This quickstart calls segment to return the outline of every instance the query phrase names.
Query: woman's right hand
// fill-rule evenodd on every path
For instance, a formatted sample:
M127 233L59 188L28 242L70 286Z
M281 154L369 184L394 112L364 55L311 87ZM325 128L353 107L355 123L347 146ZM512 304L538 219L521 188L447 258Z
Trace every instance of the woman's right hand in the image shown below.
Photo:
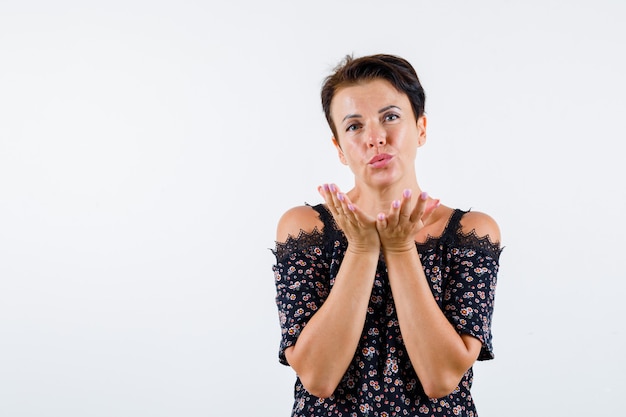
M334 184L325 184L318 187L318 191L322 196L337 225L341 228L348 241L348 251L359 253L374 253L378 254L380 250L380 240L376 225L376 218L368 215L360 210L357 206L352 203L347 195L339 190L338 186Z

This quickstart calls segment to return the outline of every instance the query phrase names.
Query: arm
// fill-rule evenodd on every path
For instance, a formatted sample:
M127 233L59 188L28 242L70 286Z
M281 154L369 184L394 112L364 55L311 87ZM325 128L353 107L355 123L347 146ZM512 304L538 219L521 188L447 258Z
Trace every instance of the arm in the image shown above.
M400 216L401 208L396 211L392 208L388 218L381 222L381 239L400 327L409 356L426 394L432 398L442 397L453 391L466 371L473 365L479 355L482 345L480 340L467 334L459 334L444 314L433 297L417 252L413 238L404 238L399 230L407 225L401 225L403 221L412 222L418 224L424 210L425 202L418 201L415 216ZM493 241L499 241L500 235L496 223L489 217L481 213L468 213L464 219L464 228L473 229L480 235L489 235Z
M463 375L472 365L477 358L483 343L470 335L459 335L447 319L433 298L416 251L412 252L400 253L385 253L393 295L400 327L409 356L426 394L431 398L438 398L449 394L457 386Z
M302 330L295 344L285 350L285 355L291 367L295 370L307 391L322 398L332 395L353 359L364 325L377 265L380 247L373 220L368 229L376 235L376 242L368 242L363 237L349 240L349 244L333 286L327 298ZM288 211L279 222L277 233L277 241L284 241L290 236L297 235L301 229L312 230L314 222L320 222L315 211L308 207L301 207ZM340 219L341 215L335 207L342 207L350 215L346 202L339 201L334 193L321 191L327 202L329 209L344 232L351 228Z

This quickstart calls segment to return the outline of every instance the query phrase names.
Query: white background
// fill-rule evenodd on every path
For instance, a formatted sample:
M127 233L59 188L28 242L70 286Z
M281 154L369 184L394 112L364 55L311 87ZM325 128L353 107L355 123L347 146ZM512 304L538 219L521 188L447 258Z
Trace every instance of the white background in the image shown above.
M0 1L0 415L4 417L289 416L295 374L277 362L279 333L271 268L276 222L290 206L319 202L316 185L332 181L349 189L352 175L337 159L319 102L321 81L345 54L397 53L413 63L426 89L429 135L416 160L421 187L450 206L487 212L500 223L504 243L493 327L496 360L476 364L475 395L480 417L623 415L626 337L624 327L624 155L626 2L618 1L277 1Z

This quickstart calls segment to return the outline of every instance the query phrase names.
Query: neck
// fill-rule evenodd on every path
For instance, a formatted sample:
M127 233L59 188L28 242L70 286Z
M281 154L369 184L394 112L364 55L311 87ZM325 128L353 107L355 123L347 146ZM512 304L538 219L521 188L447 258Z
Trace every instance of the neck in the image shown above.
M353 202L362 210L369 215L374 216L381 212L388 212L394 200L401 200L404 190L410 189L412 193L411 202L412 207L413 207L422 191L416 180L400 184L394 184L387 187L373 187L362 184L356 184L354 188L348 192L349 199Z

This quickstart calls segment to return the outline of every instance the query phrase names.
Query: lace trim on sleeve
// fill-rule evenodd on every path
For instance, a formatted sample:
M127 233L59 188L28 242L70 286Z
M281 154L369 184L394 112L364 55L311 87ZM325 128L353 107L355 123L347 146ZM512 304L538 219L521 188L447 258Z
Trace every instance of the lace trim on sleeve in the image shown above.
M499 243L493 243L490 239L490 235L479 236L474 228L467 233L463 233L461 222L462 217L468 212L460 209L455 209L447 224L441 237L441 242L452 246L472 248L481 251L486 255L497 261L503 248L501 248Z
M278 262L292 253L305 251L312 246L320 246L323 242L324 235L316 226L311 232L307 232L301 229L297 237L291 236L291 234L285 242L280 242L276 241L276 247L272 251Z
M433 249L442 244L464 247L468 247L483 251L484 254L498 261L502 248L499 243L493 243L490 239L489 235L482 236L478 236L474 228L468 233L463 233L460 219L469 211L464 211L456 208L444 229L443 233L439 236L434 236L428 235L426 241L422 243L416 242L419 251L425 252Z
M499 243L493 243L490 239L489 235L482 236L478 236L475 230L471 230L468 234L464 234L460 229L456 231L456 241L459 246L469 247L473 247L482 251L488 256L497 261L503 249Z

